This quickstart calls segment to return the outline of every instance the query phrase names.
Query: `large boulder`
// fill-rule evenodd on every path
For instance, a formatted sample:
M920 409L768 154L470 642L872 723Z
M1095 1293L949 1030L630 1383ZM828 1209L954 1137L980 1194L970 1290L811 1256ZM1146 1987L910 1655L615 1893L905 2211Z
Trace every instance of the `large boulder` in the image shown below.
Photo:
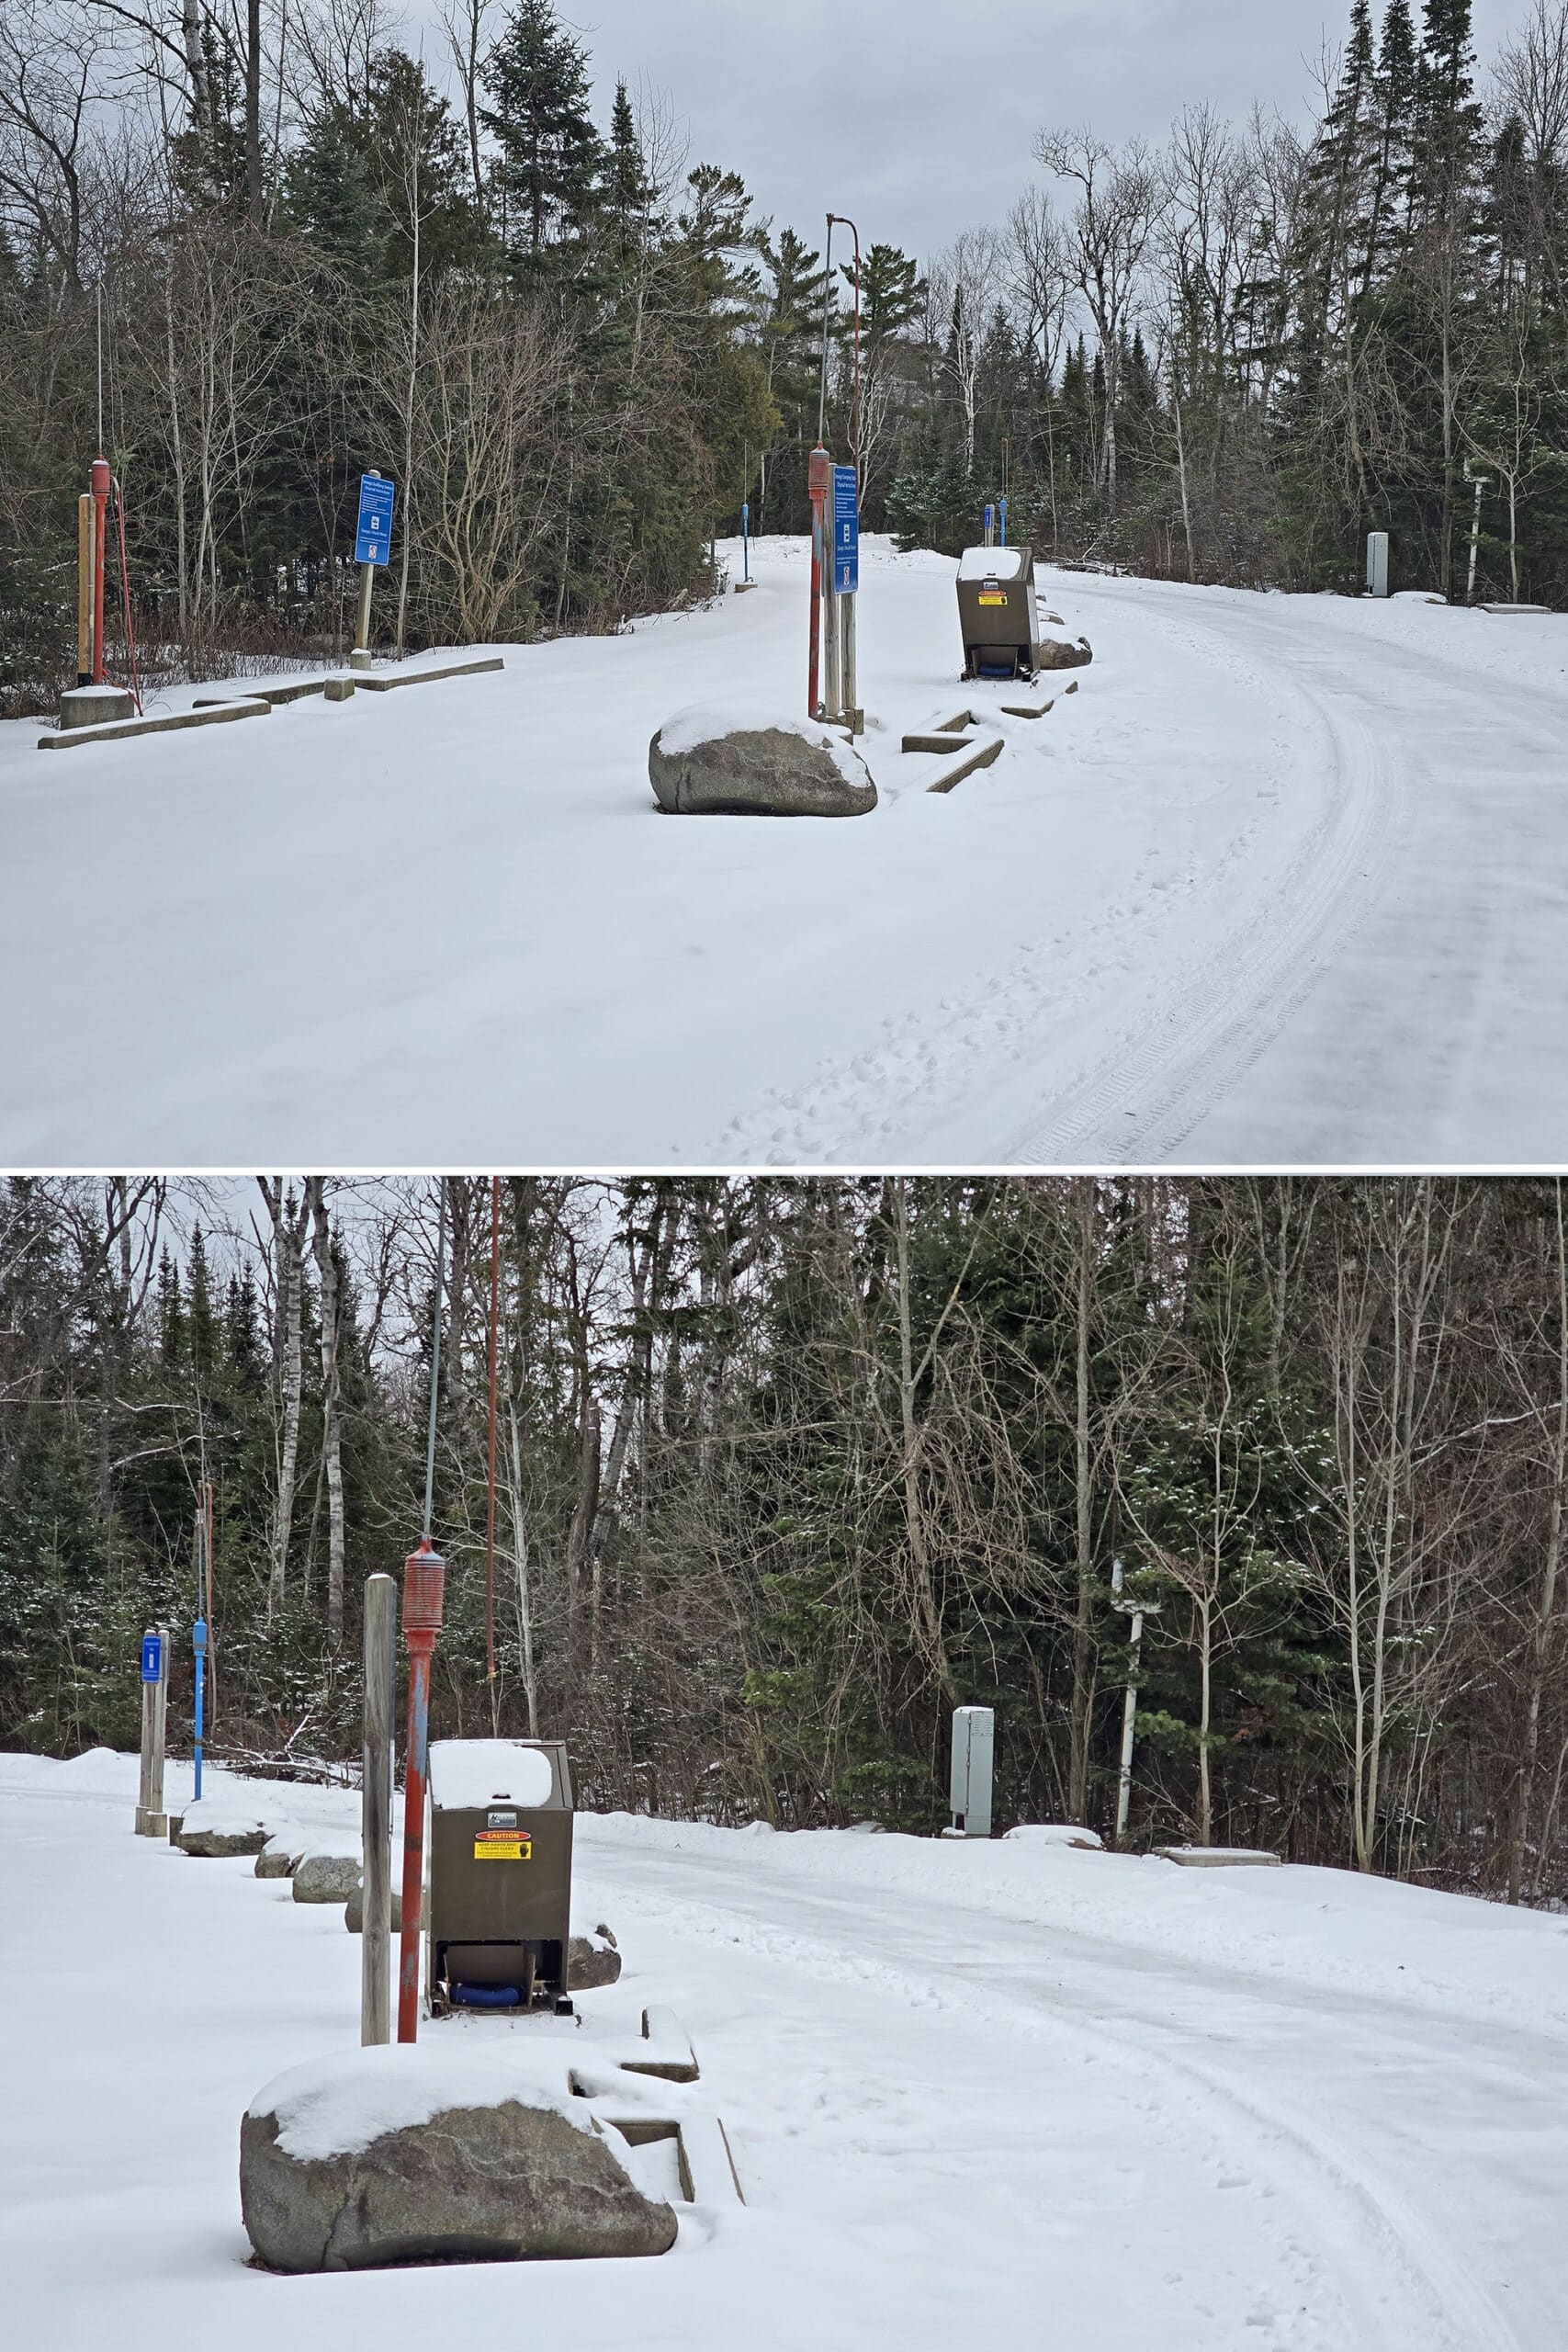
M241 2126L240 2186L244 2225L263 2263L289 2273L344 2270L414 2262L658 2255L668 2250L678 2233L674 2211L639 2192L584 2109L536 2086L502 2061L468 2052L397 2044L348 2051L296 2068L269 2084L254 2100Z
M297 1862L292 1874L293 1900L304 1904L345 1904L359 1886L363 1876L360 1854L306 1850Z
M283 1879L290 1877L300 1855L301 1846L299 1838L288 1833L273 1835L255 1859L254 1874L258 1879Z
M348 1898L345 1906L345 1926L350 1934L363 1933L364 1892L362 1883L357 1884ZM401 1933L401 1885L394 1884L390 1891L390 1930L394 1933ZM428 1904L426 1900L422 1925L428 1925Z
M828 728L781 716L695 709L667 721L649 744L649 776L659 806L668 813L840 817L865 814L876 807L876 788L862 759L843 737Z
M1049 672L1072 670L1090 664L1094 657L1088 639L1081 637L1077 645L1055 639L1043 639L1033 649L1037 671Z
M267 1816L251 1798L226 1791L188 1805L182 1818L176 1842L184 1852L196 1858L223 1858L259 1855L283 1825L281 1815Z
M567 1989L571 1992L596 1988L616 1983L622 1971L622 1959L613 1940L602 1928L592 1936L571 1934L569 1943Z

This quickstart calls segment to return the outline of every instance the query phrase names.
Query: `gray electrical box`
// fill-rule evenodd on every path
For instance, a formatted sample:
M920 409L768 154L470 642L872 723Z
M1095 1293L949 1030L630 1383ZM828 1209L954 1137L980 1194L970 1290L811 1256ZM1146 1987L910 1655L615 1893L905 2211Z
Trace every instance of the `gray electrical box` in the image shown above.
M431 1820L427 1991L434 2015L452 2008L570 2009L568 1988L573 1800L565 1745L559 1742L482 1739L432 1742L429 1763Z
M988 1838L991 1834L993 1771L994 1713L990 1708L971 1706L955 1709L953 1719L952 1770L950 1797L953 1831L964 1836Z
M1373 598L1387 599L1390 594L1390 535L1385 532L1374 532L1369 535L1367 546L1367 575L1366 593Z

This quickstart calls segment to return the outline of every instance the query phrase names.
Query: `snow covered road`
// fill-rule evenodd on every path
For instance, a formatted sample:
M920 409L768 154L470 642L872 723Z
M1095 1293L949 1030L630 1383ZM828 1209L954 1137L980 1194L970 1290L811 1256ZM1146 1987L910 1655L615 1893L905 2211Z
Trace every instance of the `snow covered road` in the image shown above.
M859 634L877 811L840 824L661 818L646 785L647 741L666 717L694 701L795 708L805 651L805 548L762 542L756 594L611 638L505 650L506 673L334 706L307 700L242 726L40 757L35 726L0 726L0 853L7 883L0 983L26 1013L0 1041L0 1160L8 1165L485 1165L591 1166L1557 1162L1568 1159L1562 1019L1568 933L1568 620L1208 591L1045 572L1041 595L1098 657L1043 720L996 717L1003 689L959 689L952 563L867 543ZM1002 760L948 796L927 791L933 763L897 742L967 701L987 706L1009 741Z
M246 2268L234 2174L238 2115L279 2067L344 2045L357 2031L357 1948L333 1910L303 1911L243 1862L197 1864L129 1835L134 1765L101 1753L65 1766L0 1757L0 1951L7 1974L0 2140L0 2248L9 2308L32 2352L139 2352L198 2331L235 2352L338 2352L347 2340L403 2347L547 2335L582 2347L932 2352L958 2342L1064 2343L1103 2352L1557 2352L1568 2335L1568 2252L1559 2215L1568 2155L1568 1923L1322 1871L1197 1872L1012 1839L980 1848L850 1833L790 1837L580 1815L577 1918L612 1920L629 1958L620 1986L584 1998L630 2020L649 1999L677 2008L703 2059L702 2094L726 2119L748 2205L685 2212L676 2252L660 2263L475 2267L285 2281ZM352 1819L354 1797L303 1791L288 1800L301 1820ZM558 2030L485 2018L430 2030L492 2037Z

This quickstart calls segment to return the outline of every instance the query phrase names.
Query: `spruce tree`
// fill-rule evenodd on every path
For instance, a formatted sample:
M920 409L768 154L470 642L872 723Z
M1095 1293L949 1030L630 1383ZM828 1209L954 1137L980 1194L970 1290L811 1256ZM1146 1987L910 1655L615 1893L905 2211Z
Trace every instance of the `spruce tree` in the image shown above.
M483 83L496 103L482 117L502 152L496 177L507 202L512 243L529 263L538 266L549 246L581 234L593 209L601 182L604 146L588 109L591 86L588 52L561 25L550 0L520 0L486 63Z

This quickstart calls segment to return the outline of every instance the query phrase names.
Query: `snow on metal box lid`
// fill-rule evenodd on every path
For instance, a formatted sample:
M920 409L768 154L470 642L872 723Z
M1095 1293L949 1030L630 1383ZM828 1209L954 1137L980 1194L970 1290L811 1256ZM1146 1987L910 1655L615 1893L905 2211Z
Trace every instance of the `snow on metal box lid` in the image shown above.
M981 547L965 548L960 559L959 580L968 582L994 579L1004 580L1020 578L1022 568L1024 550L1019 547Z
M549 1804L555 1792L555 1774L549 1754L537 1746L502 1738L433 1742L428 1755L432 1801L442 1809L471 1809L483 1807L498 1797L520 1805L538 1807Z

